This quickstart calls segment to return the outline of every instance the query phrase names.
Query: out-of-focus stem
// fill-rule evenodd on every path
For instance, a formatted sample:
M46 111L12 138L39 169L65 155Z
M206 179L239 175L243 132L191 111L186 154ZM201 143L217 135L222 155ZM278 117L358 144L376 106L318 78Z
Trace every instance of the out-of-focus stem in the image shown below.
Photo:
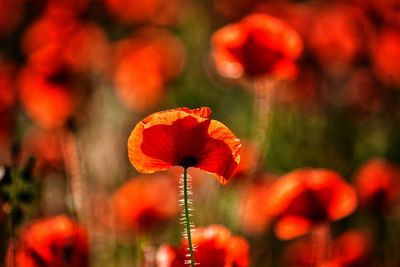
M264 159L268 145L270 127L272 115L274 100L274 93L276 84L277 84L275 80L269 79L255 79L252 84L252 90L254 94L254 106L256 119L253 128L253 138L260 149L260 157L257 164L256 169L257 169Z
M73 209L77 216L81 221L85 221L83 217L85 216L84 210L84 204L83 200L84 192L84 185L81 166L80 163L78 144L75 136L71 131L66 130L61 133L61 141L62 151L64 159L66 170L68 178L68 184L70 191L72 199Z
M331 242L330 231L329 223L324 222L319 224L315 225L311 232L312 251L313 261L313 266L317 266L321 263L327 260L329 255Z

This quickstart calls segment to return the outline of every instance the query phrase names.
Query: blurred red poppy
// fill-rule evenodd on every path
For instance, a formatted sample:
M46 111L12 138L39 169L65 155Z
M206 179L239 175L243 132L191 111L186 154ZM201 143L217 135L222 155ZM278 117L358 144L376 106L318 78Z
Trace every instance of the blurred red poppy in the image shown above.
M313 20L313 23L308 31L308 36L307 40L310 47L311 51L318 61L327 72L336 75L340 75L347 74L353 66L355 61L366 49L365 44L368 40L369 36L369 30L368 21L362 12L358 9L349 5L327 5L326 7L318 8L314 11L315 16L318 16L318 20Z
M342 179L340 175L333 171L322 169L298 169L283 176L272 185L269 191L268 198L265 202L265 209L269 214L269 216L276 217L277 221L275 225L275 233L279 239L291 239L309 232L315 225L340 219L352 213L356 207L357 203L357 199L354 189Z
M109 46L106 34L102 28L93 23L87 23L85 24L80 24L71 35L68 39L68 41L62 44L62 57L68 65L76 71L82 72L89 71L93 71L99 73L104 73L110 63L108 59L109 51Z
M173 166L181 166L185 168L191 167L195 167L214 174L220 183L226 184L240 160L239 151L241 145L239 139L223 124L215 120L210 120L211 109L206 107L196 109L180 108L155 113L150 115L137 124L131 133L128 142L128 155L131 163L139 172L148 173L165 170Z
M48 73L39 72L34 69L27 67L21 73L19 77L19 95L23 106L30 117L39 125L44 128L51 129L63 126L73 113L74 103L69 84L71 79L69 70L64 68L55 69Z
M102 28L93 23L82 24L73 16L68 13L66 14L62 13L61 15L49 13L43 15L28 28L24 35L23 44L23 50L29 57L29 63L37 68L45 69L54 68L53 64L61 61L76 72L92 71L97 72L104 72L109 62L107 61L109 49L106 36Z
M356 267L361 266L365 267L370 265L371 242L370 238L367 233L359 230L352 230L344 233L337 238L336 238L334 242L331 260L322 264L318 267Z
M297 71L294 61L299 57L302 50L302 42L296 31L294 30L283 21L262 13L249 15L237 23L229 24L218 30L212 35L212 53L218 72L223 76L231 78L271 76L281 78L293 78Z
M108 9L116 18L125 23L131 24L132 23L153 23L161 25L168 25L173 24L179 21L179 19L184 1L178 0L149 0L145 1L135 0L106 0L105 3Z
M193 243L196 244L196 250L194 254L195 262L205 267L245 267L249 266L249 246L247 241L240 237L232 235L228 229L223 226L217 225L212 225L205 228L198 227L192 234ZM176 248L169 245L164 245L160 247L157 253L157 267L184 267L188 248L186 239L183 239L180 247Z
M114 192L111 202L111 206L116 222L115 226L121 231L126 233L132 230L136 233L141 233L146 232L165 222L179 214L178 195L178 188L175 181L166 175L153 175L150 180L147 176L139 176L127 181Z
M66 266L77 267L85 267L89 266L88 261L89 256L88 239L85 229L66 216L57 216L39 220L29 225L22 229L19 241L17 245L15 255L16 267L39 267L43 266L54 267ZM6 266L15 266L10 263ZM8 260L12 260L9 255Z
M373 44L372 52L372 58L374 67L374 71L379 79L384 83L389 86L393 86L400 87L400 68L399 64L400 54L400 30L395 28L391 29L387 28L378 34L377 38Z
M155 28L144 28L132 38L123 40L117 43L115 47L115 67L113 76L115 88L120 99L127 107L135 111L142 112L154 107L160 100L164 94L166 83L177 76L181 71L184 65L185 59L185 50L180 40L167 31Z
M358 171L355 178L355 186L358 192L360 200L360 204L364 207L367 207L378 213L384 213L387 215L394 211L400 201L400 167L379 159L374 159L365 163Z
M39 50L47 47L52 46L59 44L65 45L79 25L79 21L75 17L69 13L54 14L52 13L46 12L31 24L29 26L23 35L22 46L23 51L26 55L30 55Z
M310 266L327 267L355 267L364 266L362 267L370 266L368 263L369 254L371 251L371 240L366 232L359 230L350 230L337 237L333 242L329 254L328 260L321 263L315 264L315 261L312 248L313 247L312 240L309 238L302 239L295 241L287 246L283 253L283 266L310 267Z

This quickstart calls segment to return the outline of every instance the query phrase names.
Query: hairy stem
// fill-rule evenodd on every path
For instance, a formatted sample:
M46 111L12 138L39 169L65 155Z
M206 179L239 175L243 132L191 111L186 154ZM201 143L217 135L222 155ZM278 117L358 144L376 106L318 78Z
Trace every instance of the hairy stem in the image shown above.
M186 230L187 234L188 244L190 252L190 261L191 267L194 267L195 264L194 257L193 247L191 237L191 231L189 214L188 199L187 179L187 168L184 168L183 179L183 184L184 200L184 204L185 222Z

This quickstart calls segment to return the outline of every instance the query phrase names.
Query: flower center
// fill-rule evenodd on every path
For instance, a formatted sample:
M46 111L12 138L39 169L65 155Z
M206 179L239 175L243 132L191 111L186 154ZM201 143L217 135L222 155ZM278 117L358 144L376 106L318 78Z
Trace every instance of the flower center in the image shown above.
M198 161L198 158L197 157L187 156L189 157L184 157L181 161L179 165L180 165L185 168L192 167L196 165Z

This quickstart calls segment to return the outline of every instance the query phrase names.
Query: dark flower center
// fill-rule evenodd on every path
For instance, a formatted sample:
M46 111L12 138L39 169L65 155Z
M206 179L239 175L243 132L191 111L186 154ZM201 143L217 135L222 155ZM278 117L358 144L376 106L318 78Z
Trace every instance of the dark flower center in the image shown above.
M190 157L185 157L181 160L180 165L185 168L192 167L196 165L198 161L198 158L196 157L192 157L188 156Z

